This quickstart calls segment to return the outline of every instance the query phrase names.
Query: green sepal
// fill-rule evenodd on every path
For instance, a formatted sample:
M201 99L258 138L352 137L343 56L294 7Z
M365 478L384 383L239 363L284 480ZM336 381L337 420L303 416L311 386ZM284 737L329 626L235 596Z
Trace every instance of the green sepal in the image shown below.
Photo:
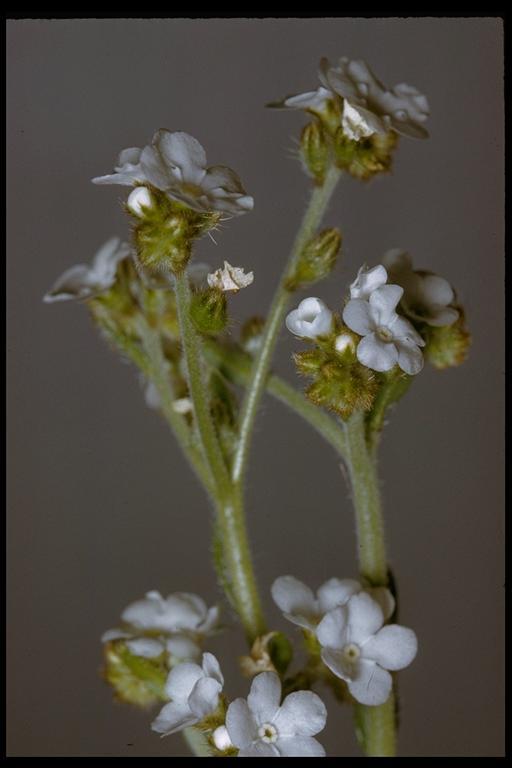
M225 329L228 320L227 307L227 302L225 293L216 288L207 288L207 289L193 293L191 297L190 306L190 315L195 327L200 333L214 335L221 333Z
M123 640L115 640L105 644L104 648L105 666L103 672L104 678L113 688L117 699L126 703L142 707L146 707L158 702L168 700L165 691L165 684L169 671L165 661L165 653L154 659L149 659L132 654Z
M286 283L286 289L293 291L302 286L316 282L328 276L334 267L342 240L341 233L336 228L329 228L322 231L310 240L304 247L294 271Z

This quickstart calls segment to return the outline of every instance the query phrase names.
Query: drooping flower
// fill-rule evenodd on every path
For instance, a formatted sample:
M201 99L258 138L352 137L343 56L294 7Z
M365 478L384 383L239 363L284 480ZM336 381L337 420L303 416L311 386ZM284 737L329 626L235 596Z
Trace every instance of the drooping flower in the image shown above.
M368 706L376 706L386 702L391 690L393 680L388 670L395 671L407 667L415 658L417 651L417 639L415 633L410 629L397 625L384 625L384 616L379 604L364 592L351 597L346 605L335 608L325 615L316 630L317 637L322 647L321 657L329 669L338 677L346 681L350 692L357 701Z
M387 271L381 264L369 269L364 265L359 270L356 278L350 286L350 295L352 299L361 299L368 300L372 292L386 283L388 278Z
M243 267L234 267L224 260L224 267L218 269L214 272L207 275L207 279L208 285L212 288L216 288L224 292L238 292L239 290L248 286L254 281L254 275L252 271L245 274Z
M236 173L226 166L206 166L206 155L203 147L195 138L184 132L171 132L162 128L154 134L151 144L142 149L130 148L121 152L113 174L93 178L95 184L117 184L130 186L142 184L148 184L166 193L168 197L181 203L198 212L215 211L237 216L253 209L253 197L247 195Z
M324 728L327 715L325 706L320 698L312 691L299 691L289 694L281 704L281 684L278 675L272 672L263 672L254 678L247 700L240 698L230 703L226 717L226 726L231 743L239 749L238 757L297 757L301 756L318 757L325 756L325 751L319 742L313 737Z
M342 126L347 136L356 140L374 133L385 133L392 129L400 134L415 138L428 138L428 133L423 124L428 119L429 107L426 97L415 88L405 84L400 84L389 90L379 81L363 60L353 60L343 57L334 68L325 57L320 63L320 79L324 87L341 96L349 106L343 110Z
M363 588L359 582L353 579L347 579L331 578L321 585L315 595L309 587L291 575L286 575L276 579L271 588L272 597L287 619L300 627L313 631L326 613L339 606L346 604L351 597L362 592ZM379 603L386 619L392 615L395 605L394 599L390 591L383 587L365 589Z
M403 295L403 289L397 285L382 285L371 293L368 301L360 299L350 299L343 310L343 320L348 327L363 337L357 347L356 355L360 363L375 371L385 372L390 370L397 364L406 373L414 376L423 368L423 356L419 347L424 346L425 342L408 320L398 315L396 309Z
M454 291L448 281L441 277L432 273L413 270L411 257L408 253L400 249L391 249L384 255L383 260L391 279L405 290L402 299L402 305L407 313L414 319L435 327L448 326L456 322L459 316L458 310L451 306L455 299Z
M291 333L298 337L305 338L314 339L320 336L328 335L331 332L333 324L333 315L331 311L322 300L314 297L308 297L300 302L299 306L288 314L286 318L286 326Z
M191 663L183 663L176 666L170 672L165 685L165 692L170 700L162 709L151 725L151 729L165 736L196 724L216 710L219 704L219 695L223 689L224 679L218 661L212 653L203 653L202 666Z
M131 249L129 245L123 242L117 237L113 237L104 243L94 257L91 265L79 264L66 270L57 280L51 289L44 295L43 302L50 303L58 301L88 299L106 291L115 284L117 265L131 254Z

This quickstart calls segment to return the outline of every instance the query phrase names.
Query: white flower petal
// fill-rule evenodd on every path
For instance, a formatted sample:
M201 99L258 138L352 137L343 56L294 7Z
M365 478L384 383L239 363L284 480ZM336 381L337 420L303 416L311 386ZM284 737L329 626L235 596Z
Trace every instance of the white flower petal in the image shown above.
M348 618L347 642L352 642L360 645L382 627L384 620L383 614L381 609L377 602L371 598L369 594L362 592L350 599L346 607Z
M341 651L332 648L324 647L321 652L321 657L323 662L332 673L341 679L348 681L351 679L351 674L352 668L347 663L346 659Z
M205 174L206 164L206 153L198 140L184 132L171 132L165 129L160 129L153 137L152 143L159 151L166 164L180 169L183 181L194 184L200 184Z
M370 269L363 266L359 270L355 281L350 286L350 295L352 299L362 299L367 300L373 291L385 284L388 278L387 271L383 265L378 265Z
M313 592L310 588L294 577L290 575L286 575L276 579L272 585L271 590L272 598L277 605L284 613L303 616L314 616L316 612L316 603Z
M348 327L360 335L365 336L371 333L375 327L368 302L361 299L350 299L347 303L343 311L343 320Z
M240 749L250 745L257 735L258 726L253 716L246 700L242 698L238 698L229 704L226 716L226 725L230 739L235 746Z
M202 665L203 670L205 675L212 678L218 682L222 686L224 683L224 678L222 674L220 666L218 661L214 655L208 652L203 654Z
M383 134L387 132L387 126L385 122L370 111L361 106L352 105L346 98L343 105L342 118L341 122L343 131L348 138L354 141L359 141L363 138L370 136L376 133Z
M398 364L403 371L409 375L416 375L422 370L424 363L422 352L413 342L403 341L397 341L396 346L398 350Z
M384 620L387 621L392 615L395 609L395 600L390 590L384 587L373 587L366 590L370 595L379 605L383 613Z
M459 311L450 307L442 307L440 308L432 308L428 317L425 317L426 322L430 325L436 327L448 326L453 324L459 318Z
M149 638L136 638L127 641L126 645L132 654L138 656L145 658L155 658L161 655L165 651L163 644L157 640Z
M331 91L321 86L315 91L306 92L290 96L279 102L268 106L308 110L318 113L322 113L325 109L327 102L333 99L333 95Z
M363 656L374 661L387 670L399 670L408 666L416 656L418 644L416 635L411 629L397 625L389 625L384 627L366 642L363 648Z
M351 596L361 591L362 587L358 581L351 579L344 579L332 578L324 583L317 591L319 609L322 614L326 613L334 608L345 604Z
M151 729L163 735L169 735L196 723L197 719L191 712L187 704L171 702L164 706L155 720L151 724Z
M279 757L280 755L276 745L271 743L266 743L258 739L248 746L240 750L237 757Z
M324 728L327 717L327 711L325 705L318 695L310 691L297 691L288 695L273 720L273 724L277 728L280 738L297 735L302 736L313 736Z
M143 180L148 182L158 189L164 191L175 181L176 175L171 173L171 169L167 167L161 155L154 146L148 145L142 151L140 164L144 178Z
M130 638L133 636L132 634L120 629L110 629L104 633L101 637L101 642L105 643L113 640Z
M352 695L359 702L368 706L377 706L384 703L388 699L392 686L392 679L390 673L383 669L375 663L361 659L359 665L358 675L356 679L348 681L349 690Z
M369 299L372 315L375 323L379 326L386 326L394 319L396 314L395 310L402 297L404 291L402 287L397 285L389 284L380 287L373 291Z
M165 686L165 690L168 697L177 702L186 702L198 680L204 677L204 673L202 669L199 665L189 662L185 662L178 665L171 670L168 676Z
M196 682L188 698L188 705L191 711L198 719L202 719L216 710L219 702L219 695L222 690L222 685L215 679L208 677L203 677Z
M446 306L452 303L454 299L454 295L453 288L447 280L437 275L431 274L421 276L420 287L422 300L427 305L435 305Z
M273 672L263 672L255 677L252 682L250 692L247 698L247 702L257 724L260 725L266 722L272 721L279 707L281 695L281 683L278 675Z
M394 340L411 342L418 346L425 346L425 343L423 339L410 322L406 319L397 315L395 319L390 324L387 328L392 332Z
M206 191L213 192L217 189L222 189L226 193L231 194L235 193L240 195L244 195L245 191L237 174L227 166L218 165L216 166L211 166L207 169L206 174L201 184L202 188Z
M211 606L207 611L206 616L202 622L198 625L197 630L204 634L208 634L215 630L219 622L220 611L218 606Z
M281 756L286 757L325 757L325 751L322 745L314 738L305 736L296 736L292 738L279 738L277 742L277 747Z
M375 333L371 333L360 340L356 353L358 359L361 364L375 371L384 372L391 370L398 361L398 352L395 345L392 343L382 341L377 337Z
M191 661L196 662L200 660L201 656L201 650L199 645L194 640L183 634L174 634L166 640L166 651L170 654L172 662L176 662Z
M345 606L335 608L327 613L323 618L316 629L316 633L318 640L322 646L335 649L341 649L346 643L345 637L348 626L348 614Z
M246 274L243 268L239 267L234 267L224 260L224 267L219 269L212 273L207 275L207 281L209 286L224 292L237 292L241 289L251 285L254 279L254 275L252 271Z
M44 303L50 303L60 301L83 299L88 298L94 294L94 282L91 280L90 269L86 264L78 264L66 270L55 282L51 289L47 292L43 298Z

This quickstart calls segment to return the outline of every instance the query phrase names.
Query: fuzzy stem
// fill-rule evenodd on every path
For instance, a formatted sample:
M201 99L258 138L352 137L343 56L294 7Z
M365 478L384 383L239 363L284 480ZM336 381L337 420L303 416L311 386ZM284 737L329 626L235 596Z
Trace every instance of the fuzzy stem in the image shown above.
M392 691L387 701L383 705L370 707L359 704L355 704L355 721L359 739L366 755L372 757L396 757L395 698Z
M240 419L239 440L233 461L232 476L234 483L241 486L244 480L250 443L256 414L264 389L273 353L289 302L290 292L286 287L287 281L292 274L305 245L314 234L322 219L341 174L337 168L331 166L326 175L323 185L314 187L309 204L296 237L290 256L277 289L267 317L260 348L253 363L241 411Z

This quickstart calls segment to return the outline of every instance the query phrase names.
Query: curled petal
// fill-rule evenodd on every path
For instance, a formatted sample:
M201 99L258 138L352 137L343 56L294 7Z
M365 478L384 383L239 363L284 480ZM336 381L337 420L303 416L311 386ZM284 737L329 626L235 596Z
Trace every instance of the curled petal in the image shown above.
M202 666L205 675L217 681L221 686L224 684L224 679L220 667L219 662L213 654L207 652L203 654Z
M196 723L197 719L191 712L187 704L185 703L170 702L164 706L155 720L151 724L151 729L163 735L169 735Z
M197 681L188 698L188 705L192 713L199 719L201 719L215 711L219 702L219 695L222 690L222 686L218 681L208 677L203 677Z

